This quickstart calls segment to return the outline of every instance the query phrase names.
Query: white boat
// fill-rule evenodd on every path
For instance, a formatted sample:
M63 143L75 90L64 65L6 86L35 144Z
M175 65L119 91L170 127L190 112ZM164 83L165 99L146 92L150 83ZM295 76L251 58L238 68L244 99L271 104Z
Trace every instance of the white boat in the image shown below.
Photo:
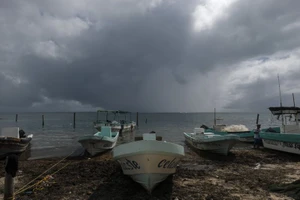
M132 131L136 128L136 124L135 122L131 120L131 112L126 111L114 110L98 110L97 113L97 119L94 123L94 128L95 128L99 131L101 131L101 127L104 126L111 126L113 132L120 132L121 129L123 133L124 132ZM99 114L101 113L105 113L105 120L100 120ZM114 119L113 121L109 120L109 114L113 114L114 115ZM126 118L127 114L130 114L130 122L126 121ZM125 119L120 120L120 116L123 115Z
M116 120L118 112L119 111L111 110L98 110L97 113L97 118L95 122L94 123L94 128L95 128L99 131L101 131L101 127L104 126L111 126L112 133L113 132L119 132L119 131L121 128L121 123ZM100 119L100 114L105 114L105 119ZM114 120L110 120L109 117L110 114L114 114L113 115Z
M113 132L111 131L111 127L107 126L102 126L101 128L101 132L98 132L91 136L83 136L78 139L78 141L86 150L89 154L93 156L99 153L103 152L107 150L113 149L116 145L119 136L119 132Z
M11 154L19 154L25 151L29 144L32 139L33 135L33 134L26 136L24 131L19 129L19 127L6 127L1 129L0 138L0 157L2 157Z
M158 184L164 180L170 175L175 173L178 164L180 160L184 155L184 147L180 145L164 141L158 141L158 138L155 133L146 133L141 137L136 137L136 141L120 145L116 147L113 151L113 158L119 162L125 175L129 175L132 179L140 184L150 193Z
M200 150L208 151L224 155L228 155L228 153L232 148L239 140L239 136L231 134L220 135L212 133L213 132L204 132L204 128L195 128L193 133L183 133L185 138L185 141L193 147Z

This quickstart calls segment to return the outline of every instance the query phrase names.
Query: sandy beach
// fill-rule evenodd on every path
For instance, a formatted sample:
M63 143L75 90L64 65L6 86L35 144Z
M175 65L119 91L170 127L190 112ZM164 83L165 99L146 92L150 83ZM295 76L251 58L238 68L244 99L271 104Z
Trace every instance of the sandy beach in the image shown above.
M62 161L61 158L42 159L19 162L19 171L15 180L15 185L16 199L22 200L37 199L47 199L51 200L60 199L70 200L105 199L174 199L178 200L185 199L214 199L218 200L223 199L263 200L270 199L279 200L300 199L299 188L297 180L300 180L300 156L264 149L238 149L232 150L228 156L218 156L218 155L192 151L189 147L186 147L186 155L177 168L177 173L167 179L156 187L151 195L150 195L138 184L133 181L130 177L123 175L122 171L118 163L112 160L111 151L93 158L85 157L78 157L68 158ZM29 184L34 186L27 188L23 186L50 168L47 172ZM1 167L1 173L4 177L4 169ZM0 185L5 181L2 177ZM1 161L2 166L5 164Z

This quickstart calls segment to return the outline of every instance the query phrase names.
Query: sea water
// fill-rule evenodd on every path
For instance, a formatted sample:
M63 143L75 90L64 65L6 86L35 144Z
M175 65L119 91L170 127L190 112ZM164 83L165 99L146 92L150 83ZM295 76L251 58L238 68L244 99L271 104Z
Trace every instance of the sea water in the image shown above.
M77 141L79 136L88 135L92 135L97 132L92 123L98 118L95 112L82 112L76 113L75 120L75 129L73 123L74 117L74 113L51 113L19 113L17 123L16 120L16 114L12 113L0 113L0 127L18 126L25 131L26 135L33 134L33 138L31 142L29 157L32 159L59 156L65 156L75 151L79 153L81 145ZM123 143L132 141L136 135L140 135L154 130L158 135L162 136L164 140L184 145L184 141L183 132L192 132L195 127L199 127L204 124L205 125L211 127L213 123L214 113L139 113L138 123L138 127L135 131L122 134L124 138L120 138L119 143ZM228 125L244 125L250 130L255 128L257 113L217 113L217 118L223 119L220 123ZM269 113L260 113L259 122L262 126L262 128L279 125L280 121L275 118ZM119 116L119 119L133 120L137 122L136 113L132 113L131 116ZM105 116L100 114L98 119L105 119ZM44 115L44 126L42 126L42 115ZM109 119L113 120L114 116L110 114Z

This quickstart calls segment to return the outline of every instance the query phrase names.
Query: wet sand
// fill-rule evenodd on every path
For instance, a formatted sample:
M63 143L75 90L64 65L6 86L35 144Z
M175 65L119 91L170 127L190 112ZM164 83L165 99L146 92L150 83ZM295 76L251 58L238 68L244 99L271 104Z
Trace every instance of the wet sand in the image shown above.
M47 199L56 200L60 199L71 200L122 199L175 199L179 200L184 199L203 199L207 200L211 199L218 200L224 199L237 200L260 200L272 199L277 200L300 199L300 192L298 195L298 182L293 182L300 179L300 156L281 152L264 149L235 149L227 156L219 156L215 154L211 154L193 151L188 147L186 147L186 155L181 162L177 169L177 173L158 185L150 195L137 183L134 182L130 177L123 175L122 171L118 163L112 160L111 151L93 158L83 157L75 157L64 160L32 183L36 185L21 192L16 195L16 199L22 200L37 199ZM16 183L15 191L19 192L21 187L48 169L62 158L48 158L39 160L19 161L19 171L15 179ZM4 168L0 168L1 173L4 177ZM1 164L3 167L3 160Z

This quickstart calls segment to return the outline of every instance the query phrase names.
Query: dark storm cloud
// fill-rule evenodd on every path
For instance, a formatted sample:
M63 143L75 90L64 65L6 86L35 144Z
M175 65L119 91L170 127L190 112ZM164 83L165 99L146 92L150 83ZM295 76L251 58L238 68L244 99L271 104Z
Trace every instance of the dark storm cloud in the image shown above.
M263 62L269 61L269 56L280 51L291 50L298 47L300 42L299 27L299 1L267 1L236 1L228 8L225 15L213 20L212 26L202 30L195 30L193 20L203 20L192 18L197 5L205 5L205 1L156 1L155 5L142 9L133 2L126 4L118 1L114 4L99 3L99 11L95 12L95 6L82 5L79 1L66 7L63 2L29 1L21 5L15 2L5 1L0 4L3 9L12 11L1 15L4 20L0 23L5 29L0 30L3 40L0 44L1 57L0 68L7 70L21 79L21 84L17 85L3 75L1 83L8 86L1 89L1 96L7 96L1 101L2 105L12 105L28 107L34 102L44 102L46 97L58 103L64 101L77 101L83 104L110 109L121 109L151 111L202 111L211 106L208 92L212 90L217 93L227 89L225 84L216 80L215 85L197 81L197 76L204 80L213 79L223 78L224 74L209 73L226 67L229 74L232 66L257 56ZM250 107L258 107L263 104L254 102L266 101L268 97L260 96L276 83L263 81L234 87L232 93L242 93L249 98L245 101L235 101L226 108L244 108L245 103ZM25 19L24 23L18 23L19 19ZM190 103L194 101L207 103ZM47 109L43 107L41 103L40 109ZM61 105L56 108L62 109ZM205 91L206 95L200 93Z
M29 106L33 103L31 102L40 101L41 99L39 95L36 95L40 93L39 88L32 85L26 83L21 85L18 84L18 80L13 80L13 78L9 79L8 76L4 76L4 75L0 73L0 92L1 96L0 101L0 105L3 105L11 107L17 106L18 107L25 107Z
M102 30L98 31L92 27L81 35L80 40L74 41L68 44L69 49L79 49L86 57L74 60L70 63L66 61L62 60L57 61L49 58L43 58L33 55L24 56L19 64L23 66L21 70L23 75L29 79L32 85L37 85L45 91L44 95L53 98L60 99L77 100L85 104L90 104L94 106L102 106L107 108L126 107L132 102L133 105L137 103L142 83L149 73L166 66L170 67L177 66L181 61L181 56L191 25L189 17L189 12L180 10L180 7L165 7L161 7L138 16L134 16L124 19L113 20L105 23ZM159 95L159 88L156 88L157 92ZM59 44L59 40L54 42Z

